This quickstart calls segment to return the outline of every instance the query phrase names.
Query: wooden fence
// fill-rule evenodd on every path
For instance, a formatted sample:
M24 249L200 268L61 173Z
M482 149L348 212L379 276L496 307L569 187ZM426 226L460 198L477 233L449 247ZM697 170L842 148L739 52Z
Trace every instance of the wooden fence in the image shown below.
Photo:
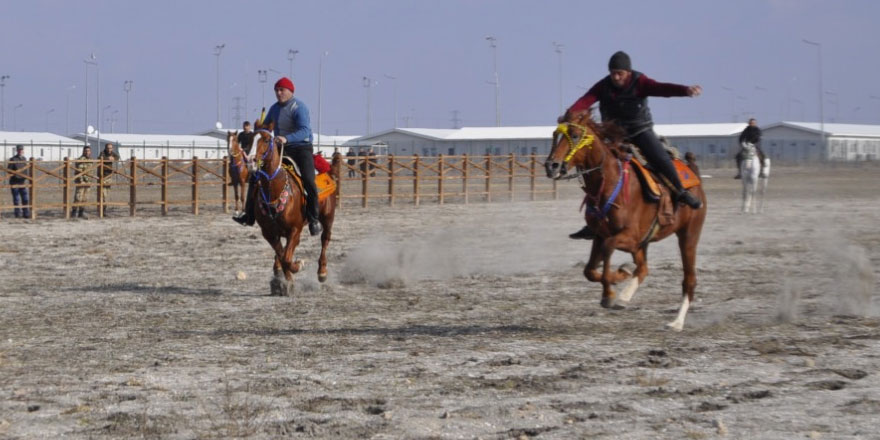
M12 172L5 161L0 165L0 216L9 218L13 209L9 188L26 187L29 193L30 218L45 217L70 218L75 208L83 207L103 218L105 206L118 215L120 207L131 216L150 213L168 214L171 209L187 210L196 215L206 208L228 212L234 202L227 158L213 159L172 160L164 158L153 160L130 159L107 165L114 169L109 179L99 179L99 171L105 164L103 160L87 160L85 170L79 173L75 167L78 161L69 159L51 162L30 160L22 170ZM360 156L342 159L340 194L342 206L350 205L366 207L375 204L397 205L433 202L438 204L526 200L555 199L559 197L557 182L545 178L542 159L535 156L441 156L426 157L414 156ZM84 185L90 189L85 203L74 203L74 190ZM9 179L13 174L26 179L23 185L9 185ZM89 183L75 183L82 177L88 178ZM103 200L102 194L105 187L108 191L107 200ZM564 185L577 190L577 185Z

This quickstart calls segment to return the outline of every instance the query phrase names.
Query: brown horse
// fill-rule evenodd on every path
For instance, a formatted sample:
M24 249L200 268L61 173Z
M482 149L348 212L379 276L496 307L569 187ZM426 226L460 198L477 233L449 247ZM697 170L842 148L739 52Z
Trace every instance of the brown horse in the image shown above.
M545 166L549 178L559 179L565 176L580 178L586 193L587 223L598 236L593 241L589 260L584 270L585 277L590 281L603 283L601 305L606 308L614 306L622 308L623 304L615 304L615 294L612 285L630 278L629 284L623 288L618 302L627 303L648 274L647 261L647 243L659 241L673 234L677 234L684 272L682 302L676 319L666 325L677 331L682 329L688 308L693 301L696 282L695 266L697 246L707 211L706 196L699 184L689 190L702 201L702 208L695 210L683 204L675 207L671 216L661 217L661 204L647 200L644 184L637 178L633 178L634 170L625 151L621 148L622 136L620 129L610 124L596 124L588 111L567 115L554 132L553 144ZM615 271L610 268L611 254L618 249L631 253L635 266L634 272L623 266ZM600 274L597 269L600 260L605 266ZM689 169L694 170L696 164L691 164ZM670 192L664 188L666 195Z
M233 188L234 192L234 208L236 213L244 209L245 203L245 196L247 185L247 181L249 174L246 158L246 155L238 141L238 132L227 131L227 140L228 152L230 159L230 184Z
M272 295L290 295L293 291L293 275L302 269L303 260L293 260L294 252L300 240L300 236L307 222L304 212L305 200L302 189L282 164L281 145L272 134L274 123L266 125L256 124L255 151L255 159L251 164L251 171L256 178L255 187L255 218L262 231L262 235L272 247L276 253L273 269L274 276L270 284ZM333 193L319 202L319 220L324 228L321 237L321 248L317 274L319 282L324 282L328 275L326 254L331 235L338 195L338 185ZM329 176L338 183L341 160L339 155L334 155ZM282 238L287 242L282 246Z

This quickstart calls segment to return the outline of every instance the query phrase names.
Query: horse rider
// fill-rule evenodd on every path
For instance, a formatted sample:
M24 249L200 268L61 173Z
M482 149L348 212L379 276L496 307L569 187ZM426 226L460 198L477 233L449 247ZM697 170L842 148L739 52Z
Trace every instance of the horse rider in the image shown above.
M653 130L653 122L647 99L649 96L664 97L686 96L695 97L701 95L702 89L699 85L688 86L669 83L660 83L640 72L632 70L630 57L624 51L618 51L612 55L608 63L609 75L597 82L567 110L566 115L589 109L598 100L602 122L613 122L624 130L628 141L637 146L654 170L667 178L674 188L676 200L698 210L703 204L698 198L683 188L677 172L670 158ZM596 234L586 226L579 231L569 236L574 239L592 239ZM564 122L565 115L559 121Z
M761 135L761 131L755 118L751 118L748 122L748 126L744 129L739 138L740 149L736 156L737 172L733 179L741 179L741 165L745 157L745 150L744 143L750 143L756 148L761 164L760 176L764 176L764 167L765 155L760 147Z
M241 148L244 152L244 157L250 156L250 155L255 134L253 131L251 123L248 121L243 121L243 128L242 132L237 135L237 140Z
M310 235L314 236L323 232L319 220L317 189L315 182L315 172L312 139L312 134L308 109L304 103L293 96L295 88L293 83L288 77L283 77L275 83L274 88L277 101L270 109L262 123L274 122L274 133L276 142L282 142L284 155L293 159L299 169L306 198L306 215ZM244 213L232 218L243 225L249 226L253 225L255 220L254 209L254 185L250 185Z

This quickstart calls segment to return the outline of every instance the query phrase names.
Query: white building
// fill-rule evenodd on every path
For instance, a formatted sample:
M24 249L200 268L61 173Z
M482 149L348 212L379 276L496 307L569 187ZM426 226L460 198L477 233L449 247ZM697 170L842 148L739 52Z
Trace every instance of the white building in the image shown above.
M0 131L0 146L2 150L0 157L3 161L15 155L15 145L21 145L25 147L25 157L46 161L58 161L68 157L72 159L78 157L82 154L83 141L57 135L52 133L42 132L14 132Z
M792 122L779 122L762 129L762 149L771 159L789 163L796 163L826 161L853 161L876 160L880 157L880 125L871 125L830 123L824 124L824 134L827 148L820 147L822 140L822 132L820 123Z
M349 136L327 135L313 133L313 144L315 148L315 152L321 152L326 157L330 157L335 151L339 151L343 155L348 152L348 147L343 145L352 140L358 138L358 136ZM222 140L225 144L228 131L221 129L214 129L204 132L198 133L198 135L213 137ZM234 132L237 130L229 130Z
M97 156L107 143L112 143L122 159L126 160L135 157L142 159L152 160L164 157L171 159L191 159L195 157L202 159L218 159L228 155L227 146L225 136L222 140L211 136L189 135L100 133L88 135L87 140L91 147L93 156ZM74 136L81 145L86 137L82 134L78 134Z

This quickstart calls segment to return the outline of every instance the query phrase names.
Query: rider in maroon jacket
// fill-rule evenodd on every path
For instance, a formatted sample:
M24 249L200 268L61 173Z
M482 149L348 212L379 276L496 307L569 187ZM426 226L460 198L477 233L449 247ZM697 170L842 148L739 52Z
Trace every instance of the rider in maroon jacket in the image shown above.
M674 187L676 199L694 209L698 209L703 205L699 199L683 188L675 168L653 129L653 122L646 97L699 96L703 89L698 85L688 86L669 83L660 83L637 71L632 70L630 58L625 52L618 51L609 60L609 75L598 82L568 109L567 114L589 109L598 100L602 122L612 121L626 132L627 141L637 146L654 170L666 177ZM596 236L587 226L570 236L572 238L592 239Z

